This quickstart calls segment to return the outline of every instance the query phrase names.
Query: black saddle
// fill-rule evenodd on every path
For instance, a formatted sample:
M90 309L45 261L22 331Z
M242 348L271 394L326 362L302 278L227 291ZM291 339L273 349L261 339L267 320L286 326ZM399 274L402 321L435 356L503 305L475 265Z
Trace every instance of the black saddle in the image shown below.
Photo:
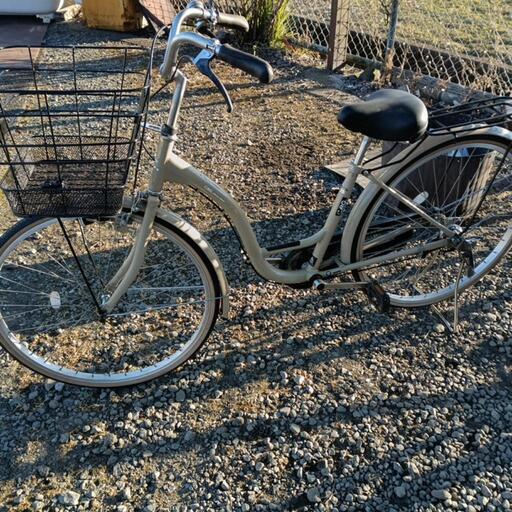
M345 106L338 115L338 122L351 131L360 133L374 139L389 141L414 141L426 132L428 121L428 113L426 107L420 99L405 91L390 89L383 89L369 95L363 102Z

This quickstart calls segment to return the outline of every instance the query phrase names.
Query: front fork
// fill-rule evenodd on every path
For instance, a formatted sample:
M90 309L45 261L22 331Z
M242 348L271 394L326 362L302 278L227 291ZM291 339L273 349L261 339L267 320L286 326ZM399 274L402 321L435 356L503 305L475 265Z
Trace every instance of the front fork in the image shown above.
M148 239L152 229L155 217L161 201L159 194L149 194L146 200L146 206L142 222L137 231L135 241L127 257L119 269L106 286L107 291L113 291L110 295L105 296L102 301L101 310L108 314L113 310L121 298L128 290L135 280L144 261L145 253Z
M172 151L176 138L176 121L186 85L186 79L180 72L176 79L178 84L170 111L167 124L162 127L160 140L156 157L156 168L152 175L149 190L144 193L145 209L142 222L137 231L135 241L126 259L106 287L107 292L111 291L110 295L104 295L101 306L102 311L108 314L112 312L121 298L128 290L135 280L144 261L147 242L159 207L161 203L161 193L164 182L164 175L160 170L163 166L166 156ZM136 207L136 203L132 208L132 212Z

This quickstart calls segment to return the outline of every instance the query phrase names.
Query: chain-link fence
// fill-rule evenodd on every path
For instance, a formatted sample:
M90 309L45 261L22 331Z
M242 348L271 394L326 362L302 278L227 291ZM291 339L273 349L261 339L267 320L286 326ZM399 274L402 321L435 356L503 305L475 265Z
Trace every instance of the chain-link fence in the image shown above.
M465 0L452 0L448 2L441 2L434 0L401 0L401 21L398 26L395 64L402 69L457 83L474 89L487 91L497 94L512 94L512 6L509 0L480 0L476 2L469 2Z
M481 0L474 2L463 0L398 0L398 23L393 26L393 0L292 0L290 4L290 25L291 37L306 45L336 54L330 60L333 68L346 61L364 65L374 63L382 66L387 61L394 69L395 75L411 83L425 76L496 94L512 94L512 5L510 0ZM388 49L390 30L397 32L392 50Z
M328 65L332 70L346 62L362 66L373 65L393 73L395 77L413 86L424 77L431 77L442 82L458 84L467 88L484 91L499 95L512 94L512 0L449 0L288 0L288 28L290 41L329 54ZM253 2L263 0L215 0L219 9L245 14L251 11L249 7ZM177 8L181 8L186 4L186 0L173 0ZM393 23L393 6L398 8L397 24Z
M288 7L290 15L289 21L290 35L290 39L297 43L326 52L329 48L329 44L331 9L331 0L291 0Z

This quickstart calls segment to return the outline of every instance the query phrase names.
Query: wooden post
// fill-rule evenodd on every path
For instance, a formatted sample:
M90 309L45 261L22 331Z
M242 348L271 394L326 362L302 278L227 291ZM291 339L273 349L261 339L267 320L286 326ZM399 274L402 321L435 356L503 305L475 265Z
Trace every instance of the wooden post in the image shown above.
M88 27L102 29L120 31L130 31L140 29L142 18L138 9L138 3L134 0L112 0L108 1L102 0L83 0L82 9L84 19Z
M395 45L396 31L398 22L399 4L399 0L392 0L391 5L390 22L386 46L386 50L384 60L384 81L387 82L390 80L393 68L393 61L395 53Z
M332 71L339 69L342 65L346 63L348 42L350 14L350 0L331 0L331 12L329 38L329 47L327 63L327 68Z

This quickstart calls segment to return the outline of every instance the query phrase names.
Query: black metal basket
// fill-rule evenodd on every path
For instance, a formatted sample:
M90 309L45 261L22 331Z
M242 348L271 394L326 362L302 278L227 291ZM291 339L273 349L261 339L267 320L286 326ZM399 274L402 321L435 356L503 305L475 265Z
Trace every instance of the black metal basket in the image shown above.
M512 97L495 97L481 100L472 101L452 106L440 108L433 110L429 113L429 122L428 133L431 135L439 135L456 130L458 133L475 130L475 125L494 126L500 126L508 129L512 129Z
M151 58L148 50L137 47L94 47L90 46L70 47L51 47L27 48L31 68L23 69L10 68L0 73L0 171L5 174L0 185L8 200L13 213L18 216L89 217L113 215L120 210L131 164L134 160L137 166L143 132L142 123L146 115L149 101Z

